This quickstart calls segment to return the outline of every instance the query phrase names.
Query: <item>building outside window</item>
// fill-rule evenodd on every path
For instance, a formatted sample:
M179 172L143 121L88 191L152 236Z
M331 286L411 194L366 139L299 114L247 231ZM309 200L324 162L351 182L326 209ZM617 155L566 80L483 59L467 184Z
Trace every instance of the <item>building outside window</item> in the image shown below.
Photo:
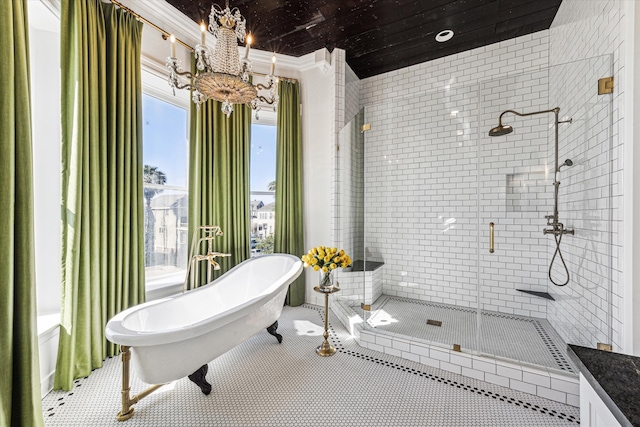
M142 98L143 110L143 172L145 265L146 277L149 279L186 270L188 252L187 223L188 196L187 187L188 143L187 124L188 116L187 109L144 93Z
M273 244L275 224L275 180L276 158L276 136L275 113L271 114L260 112L260 121L253 121L251 135L251 166L250 171L251 211L251 256L273 252Z

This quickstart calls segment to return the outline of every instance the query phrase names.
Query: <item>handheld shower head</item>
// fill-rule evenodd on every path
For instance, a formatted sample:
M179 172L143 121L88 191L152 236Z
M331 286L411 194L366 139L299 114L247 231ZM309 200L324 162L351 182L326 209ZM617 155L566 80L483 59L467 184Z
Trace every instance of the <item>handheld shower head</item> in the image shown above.
M499 124L497 127L495 127L489 131L489 136L492 137L505 135L511 133L513 130L512 126Z
M566 159L563 164L562 164L558 167L558 171L564 166L569 166L569 167L573 166L573 161L569 159Z

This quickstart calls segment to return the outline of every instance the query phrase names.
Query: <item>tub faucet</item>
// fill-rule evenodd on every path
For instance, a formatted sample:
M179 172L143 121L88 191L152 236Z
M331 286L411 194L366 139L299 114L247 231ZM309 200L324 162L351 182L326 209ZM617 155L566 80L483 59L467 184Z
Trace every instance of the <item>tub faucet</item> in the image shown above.
M193 233L185 280L183 286L182 292L186 292L190 277L191 279L191 288L196 287L194 275L190 274L195 267L195 276L198 277L198 261L208 261L207 268L207 282L211 282L212 274L211 270L220 270L221 267L215 259L218 257L229 257L232 255L213 251L213 240L223 235L223 233L219 226L212 225L212 226L207 225L195 228ZM197 253L202 243L206 243L206 253L202 254ZM203 237L197 238L203 233Z
M230 254L223 253L217 252L210 252L204 255L194 255L193 260L198 261L208 261L211 266L213 266L214 271L215 270L219 270L220 266L215 260L216 257L229 257L232 255Z

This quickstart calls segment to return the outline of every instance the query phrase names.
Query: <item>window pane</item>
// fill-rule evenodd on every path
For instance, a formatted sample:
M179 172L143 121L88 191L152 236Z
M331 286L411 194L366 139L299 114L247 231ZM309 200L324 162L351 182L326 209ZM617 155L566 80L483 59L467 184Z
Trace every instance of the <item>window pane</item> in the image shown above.
M276 158L276 126L253 124L251 138L251 209L251 249L252 255L258 254L273 253L273 236L275 224L275 180Z
M187 226L187 207L188 203L187 182L187 110L144 94L143 94L143 158L144 168L143 173L144 189L145 257L146 277L150 278L186 270L188 251Z
M187 235L187 213L188 199L186 191L172 190L161 190L156 186L144 188L145 200L145 258L146 276L150 278L161 275L185 270L187 263L188 242Z
M187 138L187 110L145 94L142 96L144 126L143 131L143 160L145 165L149 165L164 173L167 181L163 184L187 188L187 167L188 163Z

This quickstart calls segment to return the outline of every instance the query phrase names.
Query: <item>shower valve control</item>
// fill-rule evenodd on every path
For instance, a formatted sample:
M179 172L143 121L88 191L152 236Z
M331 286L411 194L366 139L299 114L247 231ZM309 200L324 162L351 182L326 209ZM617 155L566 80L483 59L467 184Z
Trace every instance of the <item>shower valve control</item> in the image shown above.
M554 222L546 224L550 226L553 228L545 228L543 231L543 235L552 234L556 236L567 234L574 235L574 230L572 229L565 229L563 224L559 222Z

